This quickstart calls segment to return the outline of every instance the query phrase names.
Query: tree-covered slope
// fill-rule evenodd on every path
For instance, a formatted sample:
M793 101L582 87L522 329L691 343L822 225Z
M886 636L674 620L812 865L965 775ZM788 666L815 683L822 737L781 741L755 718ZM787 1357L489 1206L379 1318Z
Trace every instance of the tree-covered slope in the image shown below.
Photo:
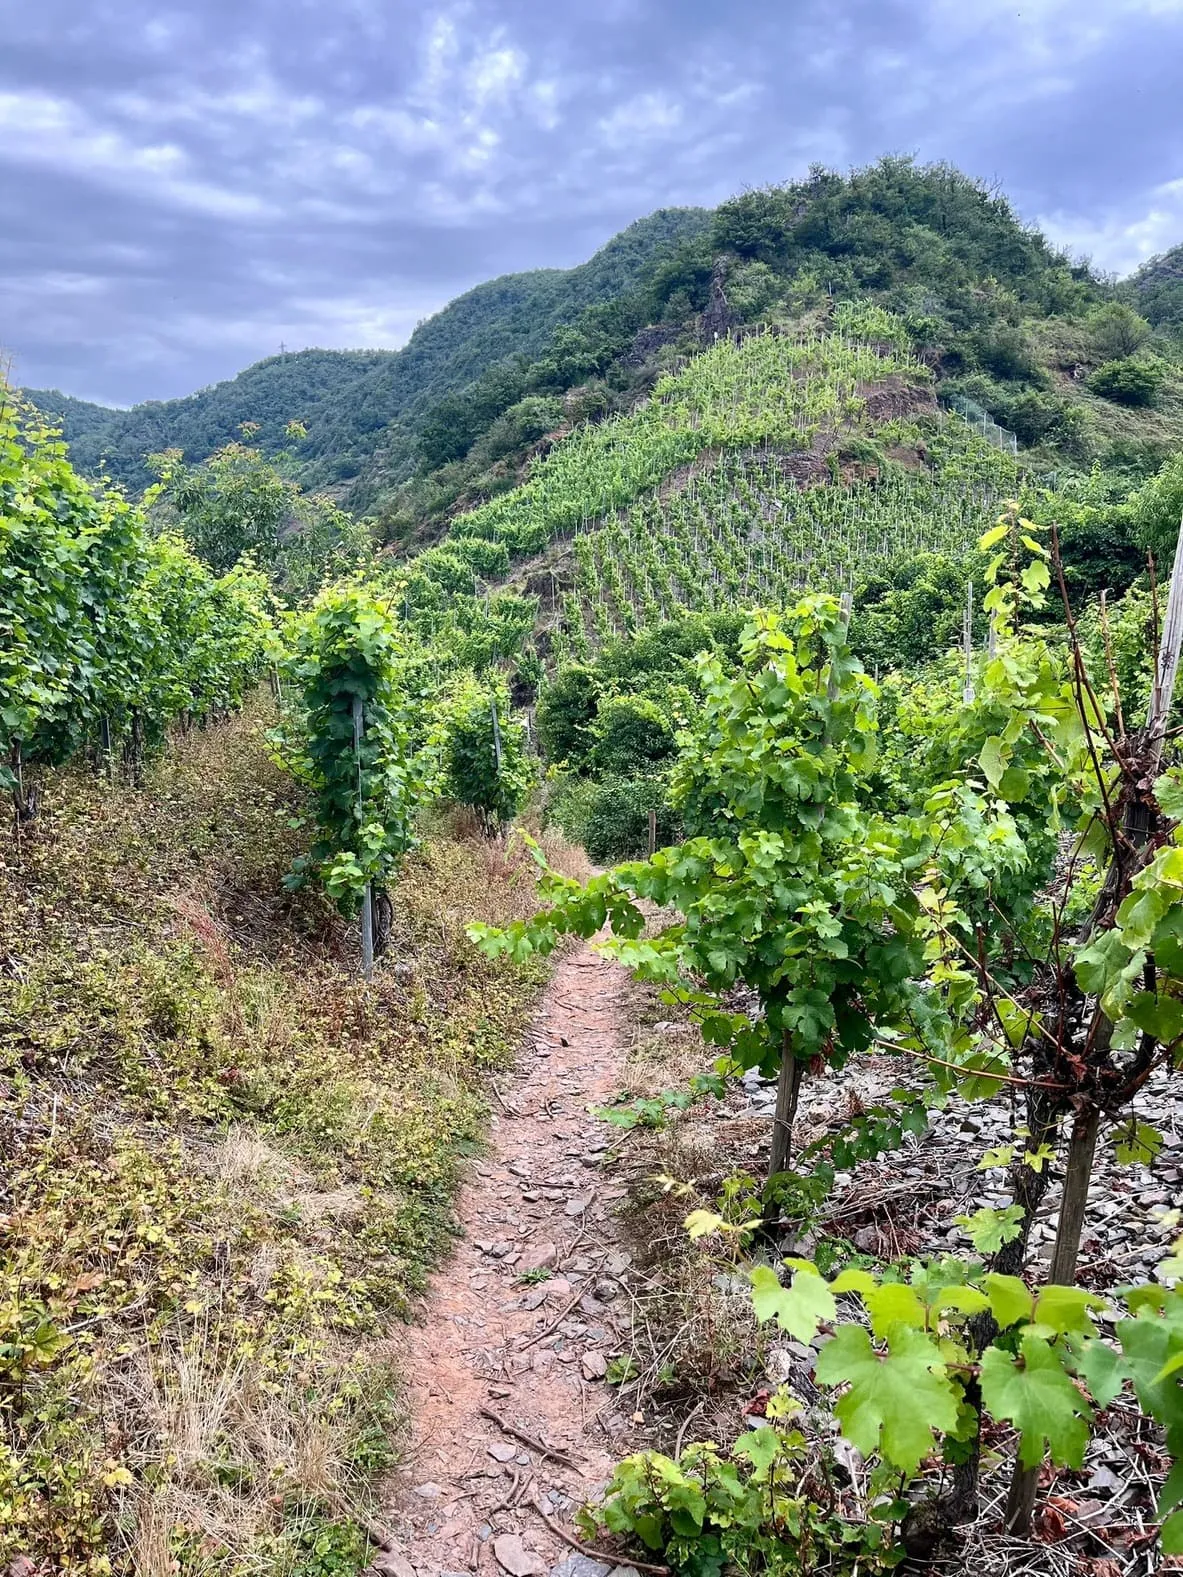
M301 482L313 487L345 483L358 474L391 422L401 423L403 449L410 453L417 422L429 407L481 375L487 367L510 354L537 355L557 326L574 321L590 306L626 291L671 246L706 229L710 215L704 210L666 208L632 224L585 263L569 270L547 269L496 278L464 294L418 327L406 346L396 352L307 350L264 359L234 378L187 397L117 410L76 400L57 391L26 390L40 410L60 420L76 466L90 474L104 467L114 479L138 490L150 479L143 456L173 446L197 461L238 436L242 422L259 424L254 441L267 455L290 450ZM308 437L293 443L284 431L292 420L304 424Z
M1131 278L1129 285L1133 300L1139 312L1157 327L1176 334L1183 333L1183 244L1147 261Z

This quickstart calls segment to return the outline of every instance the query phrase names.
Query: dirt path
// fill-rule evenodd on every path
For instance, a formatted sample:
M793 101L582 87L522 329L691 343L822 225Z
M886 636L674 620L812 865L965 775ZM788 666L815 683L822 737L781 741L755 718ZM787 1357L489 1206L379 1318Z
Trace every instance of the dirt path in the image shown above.
M421 1324L411 1328L400 1357L410 1383L411 1443L386 1520L399 1538L399 1550L376 1559L375 1569L402 1577L439 1577L476 1572L590 1577L612 1570L579 1556L553 1533L530 1503L535 1498L554 1521L571 1530L571 1512L604 1482L615 1460L632 1449L629 1418L621 1415L603 1376L619 1330L626 1331L628 1258L614 1240L614 1211L624 1192L604 1165L612 1135L587 1109L618 1089L626 1042L626 972L585 947L560 961L494 1119L488 1158L473 1166L457 1205L464 1235L454 1257L434 1279ZM569 1461L547 1456L498 1424L490 1414Z

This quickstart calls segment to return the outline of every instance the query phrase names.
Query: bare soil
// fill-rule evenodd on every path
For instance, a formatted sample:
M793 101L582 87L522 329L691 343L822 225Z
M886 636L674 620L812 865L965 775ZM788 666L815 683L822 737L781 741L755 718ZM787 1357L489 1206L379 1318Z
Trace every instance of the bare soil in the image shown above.
M383 1520L394 1532L396 1548L375 1558L374 1569L408 1577L445 1577L449 1573L550 1573L576 1555L538 1513L572 1533L571 1513L603 1485L615 1460L635 1448L634 1425L603 1378L609 1362L627 1337L629 1257L616 1240L615 1213L624 1195L607 1129L589 1110L616 1093L625 1057L629 979L622 969L585 946L560 960L508 1087L498 1091L487 1156L474 1164L457 1204L462 1233L453 1258L435 1277L416 1324L402 1341L398 1360L409 1381L410 1441Z

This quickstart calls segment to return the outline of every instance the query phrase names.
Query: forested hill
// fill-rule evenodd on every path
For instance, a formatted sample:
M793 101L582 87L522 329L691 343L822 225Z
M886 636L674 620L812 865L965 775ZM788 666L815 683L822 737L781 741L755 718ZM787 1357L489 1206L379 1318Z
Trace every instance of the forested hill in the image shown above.
M267 358L229 380L178 400L147 402L124 411L78 400L55 390L25 390L32 402L62 425L75 465L85 473L106 472L137 492L150 480L143 457L167 447L180 448L194 462L238 437L244 421L259 425L253 441L266 453L293 452L298 476L305 487L348 486L382 443L405 454L404 474L413 460L415 435L426 411L510 354L537 355L557 328L576 321L585 310L633 288L659 258L679 242L704 233L711 219L704 209L662 209L628 227L584 263L568 270L544 269L504 276L475 287L418 326L407 345L397 352L305 350ZM285 430L293 420L306 426L308 437L293 444ZM386 432L397 421L398 434Z
M1128 286L1130 298L1138 311L1157 327L1172 330L1176 333L1183 331L1183 244L1163 254L1150 259L1132 276Z

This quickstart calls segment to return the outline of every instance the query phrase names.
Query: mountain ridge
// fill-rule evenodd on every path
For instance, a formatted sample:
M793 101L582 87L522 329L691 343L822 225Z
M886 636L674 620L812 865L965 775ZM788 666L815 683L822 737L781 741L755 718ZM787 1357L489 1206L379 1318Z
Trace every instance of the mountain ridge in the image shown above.
M219 447L238 438L243 421L259 424L252 440L268 457L288 453L297 478L306 486L345 490L375 449L375 436L400 419L412 429L427 409L507 355L539 351L555 328L632 285L654 258L710 223L707 209L662 208L626 227L584 262L569 269L534 269L481 282L420 323L405 346L395 351L306 349L261 359L235 376L175 400L146 402L124 409L79 400L58 390L25 389L26 398L61 426L75 463L87 474L104 473L135 491L152 480L143 456L163 448L180 447L191 460L202 460ZM308 425L309 438L292 443L284 431L292 420Z

